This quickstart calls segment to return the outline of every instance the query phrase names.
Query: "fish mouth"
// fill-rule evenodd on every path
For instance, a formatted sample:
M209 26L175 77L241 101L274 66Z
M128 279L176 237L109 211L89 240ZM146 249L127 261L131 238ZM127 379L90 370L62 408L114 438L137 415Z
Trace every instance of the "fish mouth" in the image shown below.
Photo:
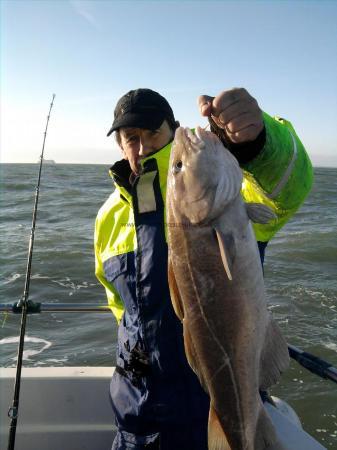
M189 127L180 127L176 130L175 135L174 142L179 145L183 146L186 153L197 152L205 148L205 144L200 136L200 132L199 127L197 127L195 135Z

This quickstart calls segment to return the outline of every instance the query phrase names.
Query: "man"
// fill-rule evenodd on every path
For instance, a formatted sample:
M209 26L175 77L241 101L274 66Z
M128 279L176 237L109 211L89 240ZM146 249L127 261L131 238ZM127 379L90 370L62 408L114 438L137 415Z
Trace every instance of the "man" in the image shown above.
M159 94L149 89L137 89L124 95L116 105L113 124L107 136L114 132L124 158L113 165L110 171L116 189L100 210L97 217L95 235L96 275L105 288L110 306L119 323L116 369L111 382L110 393L118 430L113 446L114 450L134 449L191 450L206 450L209 401L186 360L183 344L182 327L171 306L167 278L167 248L165 226L165 204L166 182L171 145L178 123L168 102ZM279 218L268 225L253 224L262 261L267 243L302 203L310 189L312 181L312 169L308 157L291 124L283 119L274 119L261 111L255 99L244 89L233 89L220 93L217 97L201 96L198 100L201 115L208 117L212 129L236 157L244 171L242 193L244 200L268 204Z

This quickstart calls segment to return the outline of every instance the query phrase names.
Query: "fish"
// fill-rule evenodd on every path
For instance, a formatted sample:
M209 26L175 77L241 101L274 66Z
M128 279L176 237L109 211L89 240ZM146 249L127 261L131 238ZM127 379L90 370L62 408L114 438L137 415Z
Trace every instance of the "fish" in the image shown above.
M261 204L244 202L241 193L243 173L236 159L223 145L216 135L199 127L194 132L187 128L179 127L176 131L171 151L168 173L166 200L166 211L168 250L168 279L172 303L176 314L183 325L184 344L187 360L210 399L210 407L208 425L208 446L210 450L285 450L261 401L260 390L265 390L277 382L290 363L286 341L268 309L261 262L252 223L267 223L277 218L270 208Z

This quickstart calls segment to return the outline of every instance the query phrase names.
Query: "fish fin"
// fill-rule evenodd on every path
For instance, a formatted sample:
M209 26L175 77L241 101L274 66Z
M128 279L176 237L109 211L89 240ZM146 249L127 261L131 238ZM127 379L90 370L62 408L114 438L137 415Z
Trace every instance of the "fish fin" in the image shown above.
M266 332L265 343L261 356L260 375L260 389L265 390L279 381L281 373L287 369L289 365L289 354L287 344L276 322L272 319L271 319Z
M185 319L184 324L184 340L185 352L188 362L190 366L197 376L201 385L207 394L208 392L207 385L203 374L201 370L201 366L198 355L194 346L192 337L189 330L187 321Z
M259 415L257 421L255 434L254 441L254 450L286 450L279 440L276 433L274 426L269 416L263 406L261 404Z
M208 450L231 450L231 446L229 444L224 431L222 427L216 412L214 408L211 403L210 407L208 425Z
M261 203L256 203L250 202L252 203L246 203L246 208L247 214L250 220L255 223L266 224L273 220L274 220L278 217L276 215L270 207Z
M180 296L178 287L174 273L171 260L169 257L168 264L168 279L171 299L174 310L177 316L180 320L181 322L184 318L184 311L182 302Z
M232 282L232 276L231 272L233 264L235 250L234 237L230 234L226 235L216 228L215 229L216 235L218 240L220 252L222 260L228 279Z

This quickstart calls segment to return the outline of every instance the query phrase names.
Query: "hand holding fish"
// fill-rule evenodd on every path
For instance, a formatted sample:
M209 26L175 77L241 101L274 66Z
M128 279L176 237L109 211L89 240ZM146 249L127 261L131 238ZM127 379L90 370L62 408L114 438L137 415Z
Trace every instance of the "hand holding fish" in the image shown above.
M225 131L228 138L231 142L236 144L254 141L262 131L264 127L262 112L258 105L256 99L251 96L245 88L234 88L222 92L215 97L205 95L199 96L198 103L201 115L211 117L217 126Z

